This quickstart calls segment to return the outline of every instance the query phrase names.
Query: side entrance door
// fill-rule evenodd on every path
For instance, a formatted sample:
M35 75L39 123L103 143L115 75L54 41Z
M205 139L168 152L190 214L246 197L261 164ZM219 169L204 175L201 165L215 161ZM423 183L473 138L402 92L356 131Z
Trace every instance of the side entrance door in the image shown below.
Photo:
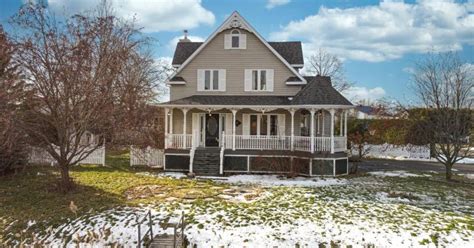
M220 131L219 124L219 114L212 114L210 115L206 114L206 124L205 131L206 135L205 144L206 147L218 147L219 145L219 129Z

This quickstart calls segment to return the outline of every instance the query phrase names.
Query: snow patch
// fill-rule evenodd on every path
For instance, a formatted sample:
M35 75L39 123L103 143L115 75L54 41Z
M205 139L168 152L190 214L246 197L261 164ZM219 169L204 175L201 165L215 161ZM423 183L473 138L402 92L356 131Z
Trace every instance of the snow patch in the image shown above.
M417 174L411 173L401 170L397 171L379 171L369 172L367 173L374 176L383 177L404 177L402 178L411 177L424 177L429 176L431 175L421 174Z
M235 175L227 178L227 183L236 184L255 184L265 186L288 186L311 187L320 187L336 185L342 185L347 184L347 179L325 178L306 178L302 177L290 178L280 178L276 175Z

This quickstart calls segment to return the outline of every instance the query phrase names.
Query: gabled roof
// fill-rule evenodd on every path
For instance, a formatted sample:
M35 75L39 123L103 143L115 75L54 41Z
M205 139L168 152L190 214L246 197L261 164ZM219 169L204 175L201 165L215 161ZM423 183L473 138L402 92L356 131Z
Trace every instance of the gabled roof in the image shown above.
M297 41L293 41L289 42L267 42L272 47L292 66L297 65L302 66L304 63L304 61L302 49L301 42ZM204 42L178 42L177 44L172 62L172 66L178 66L184 63Z
M351 105L353 104L343 96L337 90L333 88L331 82L330 77L318 76L304 76L308 83L295 95L292 101L292 104L297 105Z
M171 78L175 76L185 68L193 59L196 56L204 49L210 41L211 41L222 31L234 28L238 28L246 30L251 33L252 33L273 53L292 73L303 81L304 84L306 81L290 64L287 60L286 60L249 24L236 10L219 26L219 28L212 33L206 40L206 41L195 50L178 68L171 76Z

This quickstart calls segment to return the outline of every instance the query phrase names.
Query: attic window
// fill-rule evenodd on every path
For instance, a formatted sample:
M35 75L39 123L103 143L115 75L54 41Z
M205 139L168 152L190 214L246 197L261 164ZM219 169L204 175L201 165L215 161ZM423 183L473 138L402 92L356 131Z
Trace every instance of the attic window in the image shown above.
M229 33L225 34L225 38L224 47L226 49L246 49L246 34L242 34L239 29L232 29Z
M237 30L233 30L231 33L231 44L232 48L239 48L240 38L240 32Z

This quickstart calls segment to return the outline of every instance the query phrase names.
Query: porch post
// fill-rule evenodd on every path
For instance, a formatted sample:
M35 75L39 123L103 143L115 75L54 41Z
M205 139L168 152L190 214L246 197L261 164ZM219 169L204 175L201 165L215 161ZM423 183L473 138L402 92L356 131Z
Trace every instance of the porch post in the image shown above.
M294 109L290 109L291 119L291 151L295 150L294 149L294 117L295 111Z
M315 111L316 110L312 109L310 111L310 119L311 117L310 123L311 127L310 128L310 133L311 139L310 137L311 147L311 153L314 153L314 121Z
M173 134L173 116L174 110L175 109L171 108L170 113L170 122L169 133L172 134Z
M233 116L232 131L232 150L235 151L235 142L236 126L236 116L237 110L235 109L230 110L232 111Z
M331 118L331 129L330 133L331 137L331 154L334 153L334 120L335 110L333 109L330 110Z
M344 113L344 134L346 146L343 148L347 148L347 110L345 110Z
M342 138L343 134L343 112L341 112L339 116L340 116L340 135Z
M188 110L187 108L183 108L182 110L183 114L183 149L187 148L186 147L186 140L187 142L186 136L187 120L187 114Z
M165 139L164 142L164 146L165 150L167 148L168 138L168 128L169 130L168 121L168 117L169 109L167 108L164 109L165 118L165 122L164 139Z

